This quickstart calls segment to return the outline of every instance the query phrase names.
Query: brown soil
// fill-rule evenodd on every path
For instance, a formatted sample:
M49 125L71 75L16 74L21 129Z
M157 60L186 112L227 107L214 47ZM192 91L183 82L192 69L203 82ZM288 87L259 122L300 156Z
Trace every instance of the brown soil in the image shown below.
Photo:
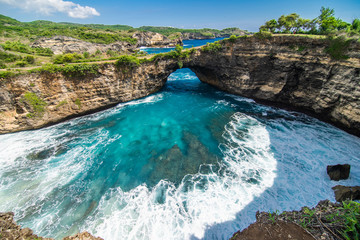
M302 228L298 224L281 221L277 221L276 223L265 223L257 222L252 224L247 228L241 232L235 233L231 240L283 240L287 239L298 240L314 240L315 238Z

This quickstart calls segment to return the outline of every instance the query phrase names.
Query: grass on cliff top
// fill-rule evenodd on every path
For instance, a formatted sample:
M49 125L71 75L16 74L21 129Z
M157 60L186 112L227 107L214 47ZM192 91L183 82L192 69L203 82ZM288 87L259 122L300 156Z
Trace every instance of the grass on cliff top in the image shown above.
M68 65L70 64L63 65L47 64L45 65L44 65L40 68L29 70L30 73L37 73L35 72L44 73L62 73L64 76L69 77L82 77L90 75L95 75L99 73L100 65L98 64L76 64Z

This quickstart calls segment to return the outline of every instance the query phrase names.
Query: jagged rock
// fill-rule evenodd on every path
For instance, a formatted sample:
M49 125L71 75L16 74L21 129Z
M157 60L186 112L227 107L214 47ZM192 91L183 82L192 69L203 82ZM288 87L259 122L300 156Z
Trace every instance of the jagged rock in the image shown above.
M54 239L40 237L34 234L32 230L28 228L23 228L23 229L13 220L14 214L15 213L9 212L6 213L0 213L0 238L3 240L31 239L46 240L52 240Z
M92 54L98 50L102 52L106 52L108 50L116 51L118 52L122 52L135 49L137 47L127 42L117 42L109 44L102 44L92 43L84 41L70 37L64 36L55 36L50 38L42 38L34 42L29 46L36 48L40 47L45 48L50 48L55 54L70 53L75 53L75 52L79 53L88 52Z
M200 33L196 32L194 33L182 33L182 38L183 40L196 39L200 40L203 39L211 39L215 38L215 35L211 34L210 34L207 36L204 35Z
M161 34L153 32L135 32L132 37L138 39L137 45L138 47L142 46L151 47L173 47L177 45L182 45L182 42L180 38L179 38L172 40Z
M31 229L27 228L21 228L14 220L14 213L12 212L8 212L6 213L0 213L0 239L3 240L25 240L29 239L46 240L54 240L51 238L45 238L35 235ZM66 237L62 240L104 240L101 238L92 236L90 233L86 232L82 232L70 237Z
M335 194L335 198L337 202L341 202L347 200L360 200L360 186L352 186L354 187L338 185L332 188L333 189Z
M327 166L327 173L329 176L331 180L337 181L341 180L348 179L350 172L350 165L348 164L342 164L344 165L339 164L337 165L331 165Z
M62 239L65 240L103 240L103 238L97 237L92 236L90 233L86 232L82 232L70 237L66 237Z

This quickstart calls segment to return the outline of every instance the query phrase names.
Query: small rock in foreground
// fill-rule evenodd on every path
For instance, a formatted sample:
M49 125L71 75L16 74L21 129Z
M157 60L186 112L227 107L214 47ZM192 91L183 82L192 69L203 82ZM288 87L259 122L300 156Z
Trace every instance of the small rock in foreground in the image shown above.
M335 198L337 202L341 202L347 200L360 200L360 186L352 186L354 187L338 185L332 188L333 189L335 194Z

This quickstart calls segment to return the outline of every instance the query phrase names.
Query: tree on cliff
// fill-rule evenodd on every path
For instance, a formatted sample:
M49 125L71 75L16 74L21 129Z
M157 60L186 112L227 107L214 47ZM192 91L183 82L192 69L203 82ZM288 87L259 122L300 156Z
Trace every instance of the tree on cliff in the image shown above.
M274 19L268 21L264 24L266 25L261 26L260 29L261 30L269 31L273 33L275 32L275 30L278 26L278 24L276 20Z
M338 18L335 18L335 13L334 9L323 7L321 7L319 16L311 20L302 18L296 13L292 13L288 15L283 15L279 17L277 21L274 19L268 21L260 27L259 31L266 31L275 32L276 29L277 32L286 33L294 32L298 33L319 34L327 34L333 32L340 31L344 31L351 34L360 34L360 19L353 19L352 25Z
M321 7L320 14L318 17L318 21L320 26L320 32L323 33L327 33L333 30L337 29L338 22L336 18L334 16L335 11L334 10L329 8Z
M288 15L282 15L278 20L278 30L285 29L285 32L290 32L290 30L296 26L297 21L299 17L299 15L295 13L292 13Z
M358 19L354 19L351 25L351 30L355 31L356 32L360 33L360 19L356 18Z

